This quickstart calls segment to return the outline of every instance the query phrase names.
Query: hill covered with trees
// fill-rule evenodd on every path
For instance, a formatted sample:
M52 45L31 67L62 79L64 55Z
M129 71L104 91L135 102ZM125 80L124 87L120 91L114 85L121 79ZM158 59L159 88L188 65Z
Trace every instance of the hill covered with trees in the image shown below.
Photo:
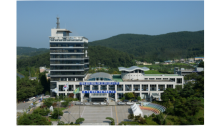
M89 43L89 46L96 46L98 45L116 49L117 50L125 52L129 54L133 54L136 58L142 61L146 61L150 62L157 61L162 61L177 58L188 58L197 56L202 55L204 55L204 31L190 32L185 31L183 32L178 32L170 33L159 35L152 36L150 35L128 34L122 34L115 36L111 37L107 39L95 41Z
M90 66L95 67L99 66L98 65L98 63L104 64L105 67L114 68L116 68L122 66L127 67L135 65L134 59L133 55L130 55L124 52L119 51L111 48L99 46L90 46L88 49L88 54L90 58ZM17 60L17 71L26 76L29 76L29 69L32 77L34 74L38 73L39 67L41 66L45 66L48 68L50 68L50 56L49 52L44 52L46 53L40 53L37 55L29 57L25 57L18 59Z
M40 49L29 47L17 47L17 55L21 57L22 56L27 56L25 57L32 56L33 56L41 54L47 52L49 52L49 49L43 48L38 48Z

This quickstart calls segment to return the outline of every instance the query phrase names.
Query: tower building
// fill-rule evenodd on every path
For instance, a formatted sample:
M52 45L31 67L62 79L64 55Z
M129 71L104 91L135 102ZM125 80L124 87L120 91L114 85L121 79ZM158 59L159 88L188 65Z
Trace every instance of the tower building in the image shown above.
M69 30L65 29L61 29L60 26L59 17L57 17L57 27L53 29L51 29L51 36L49 37L50 43L50 74L51 80L50 85L50 89L52 89L56 88L56 86L57 82L62 81L83 81L89 69L89 63L88 50L87 52L88 46L88 39L82 36L71 36L68 34L73 33Z

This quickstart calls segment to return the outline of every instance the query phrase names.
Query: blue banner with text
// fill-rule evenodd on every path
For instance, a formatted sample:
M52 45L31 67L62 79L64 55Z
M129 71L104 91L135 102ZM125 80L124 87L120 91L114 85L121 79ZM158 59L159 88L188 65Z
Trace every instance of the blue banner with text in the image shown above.
M82 93L116 93L116 91L112 90L98 91L93 90L91 91L82 91Z
M119 85L119 82L81 82L78 84L83 85Z

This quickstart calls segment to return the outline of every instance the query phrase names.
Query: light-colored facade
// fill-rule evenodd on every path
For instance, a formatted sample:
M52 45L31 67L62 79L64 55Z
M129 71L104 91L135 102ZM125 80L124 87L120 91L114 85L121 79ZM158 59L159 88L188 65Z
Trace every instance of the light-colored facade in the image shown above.
M73 93L73 92L76 88L80 87L80 93L74 96L78 98L82 101L82 102L87 99L89 100L87 101L97 101L93 99L102 99L101 101L107 100L110 98L114 98L115 102L122 98L125 93L133 92L137 95L141 97L141 99L145 99L149 101L154 98L161 99L161 93L162 93L168 88L174 88L175 90L176 85L182 85L183 88L184 79L183 76L179 76L178 74L143 74L143 80L141 77L135 76L131 76L131 78L126 77L126 72L122 71L121 75L113 75L107 74L105 73L106 76L97 73L90 75L91 74L87 75L87 76L83 82L71 81L63 81L57 82L57 91L58 89L57 95L66 95L69 93ZM145 68L144 69L139 67L129 67L135 69L131 72L127 74L131 75L135 75L139 74L140 70L143 71ZM67 84L69 84L69 91L65 90L63 90L63 86ZM88 78L91 77L95 77L91 75L100 75L94 78ZM110 91L114 93L100 93L103 92L107 92L107 90L109 92ZM111 83L117 83L114 85L107 85ZM120 68L124 68L125 67L120 67L119 70L121 70ZM90 91L94 93L89 93ZM108 77L107 79L104 77Z
M89 69L89 65L88 48L88 39L82 36L71 36L68 34L72 32L66 29L60 29L59 17L58 19L57 17L57 28L53 29L51 29L51 36L49 37L50 47L50 88L53 89L56 87L56 83L60 81L83 81L85 76L86 76Z

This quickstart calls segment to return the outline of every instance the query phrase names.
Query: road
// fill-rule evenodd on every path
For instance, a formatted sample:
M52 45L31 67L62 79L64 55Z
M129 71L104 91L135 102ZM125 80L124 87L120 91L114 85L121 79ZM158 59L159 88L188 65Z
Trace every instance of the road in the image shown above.
M22 111L28 109L32 102L33 104L33 101L32 101L27 101L29 102L21 103L17 104L17 112L24 112ZM40 98L40 97L39 95L36 99L37 102Z

